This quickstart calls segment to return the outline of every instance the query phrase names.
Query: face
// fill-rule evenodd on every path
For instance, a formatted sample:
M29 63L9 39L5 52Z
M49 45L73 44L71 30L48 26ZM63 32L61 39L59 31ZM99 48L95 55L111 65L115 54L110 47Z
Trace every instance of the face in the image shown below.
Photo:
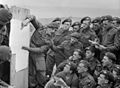
M75 51L73 54L73 60L76 60L81 58L81 55L80 57L79 52Z
M110 26L111 28L111 24L108 20L104 20L102 24L103 28L108 29Z
M78 41L76 38L72 37L71 38L70 43L73 44Z
M113 20L115 21L112 21L113 26L115 27L119 27L119 23L118 25L117 21Z
M70 26L71 26L70 22L64 22L63 27L64 30L69 30Z
M6 35L7 28L5 27L7 26L2 26L0 30L0 34L5 35Z
M83 63L79 63L78 68L77 66L78 73L86 72L87 71L87 67L86 69Z
M86 54L85 52L86 58L90 58L94 56L94 52L93 54L90 50L86 50Z
M68 65L66 64L64 68L64 72L70 72L70 65Z
M105 79L105 75L104 74L100 74L100 76L98 78L98 84L102 85L103 84L108 83L108 81L109 80Z
M102 64L103 66L107 66L109 63L109 58L106 56L104 56L102 60Z
M97 31L100 26L99 23L93 23L93 30L96 31Z
M117 77L117 73L114 69L112 73L114 77Z
M61 23L61 21L55 21L55 24L56 22L59 26Z
M89 27L89 25L85 23L82 23L81 26L82 31L83 30Z
M75 32L79 31L79 26L77 25L73 27L73 29Z

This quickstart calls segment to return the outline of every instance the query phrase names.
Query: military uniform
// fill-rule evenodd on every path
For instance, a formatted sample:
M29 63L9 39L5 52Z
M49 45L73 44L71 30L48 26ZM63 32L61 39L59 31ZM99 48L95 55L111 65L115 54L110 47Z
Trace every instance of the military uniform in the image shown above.
M32 87L39 86L43 88L45 84L46 80L45 74L46 70L45 58L45 54L49 48L49 45L47 41L46 43L45 35L46 35L44 30L42 24L38 22L35 18L36 17L32 17L31 15L31 22L35 28L36 29L31 37L30 43L30 47L33 48L39 48L40 51L38 52L30 52L29 55L29 87Z
M47 55L46 62L46 70L47 68L46 73L47 75L51 76L53 70L53 66L57 63L57 66L61 61L62 59L62 61L65 60L65 56L63 53L62 55L59 53L56 53L56 51L50 50ZM70 34L69 29L65 30L64 30L61 28L59 28L55 33L55 37L52 39L54 43L55 47L56 46L60 45L63 41L68 39L68 35ZM71 20L70 19L66 19L61 23L64 24L66 22L70 22L71 24ZM59 52L59 50L57 51Z
M119 53L118 53L120 49L120 31L111 25L112 26L107 29L103 28L100 34L101 38L100 40L100 44L104 45L106 48L104 51L107 52L105 51L109 51L114 53L118 56L116 57L119 57ZM101 21L107 20L112 21L112 18L108 16L103 17L103 20Z
M93 40L94 41L96 37L97 39L97 37L94 31L90 29L89 29L86 31L83 30L80 34L80 42L83 44L84 50L85 48L90 46L90 44L88 40Z
M79 74L79 88L95 88L96 84L95 80L94 79L89 73L85 72L81 74Z

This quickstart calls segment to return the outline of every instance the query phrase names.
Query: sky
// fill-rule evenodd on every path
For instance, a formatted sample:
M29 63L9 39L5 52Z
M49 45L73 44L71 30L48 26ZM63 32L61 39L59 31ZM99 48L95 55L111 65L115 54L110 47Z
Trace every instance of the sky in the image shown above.
M23 8L27 8L30 9L31 13L32 14L37 16L41 18L46 18L60 16L58 17L69 16L79 17L88 16L94 17L96 16L107 15L109 14L115 16L120 16L120 0L0 0L0 3L4 4L8 4L8 6L10 6L15 5Z

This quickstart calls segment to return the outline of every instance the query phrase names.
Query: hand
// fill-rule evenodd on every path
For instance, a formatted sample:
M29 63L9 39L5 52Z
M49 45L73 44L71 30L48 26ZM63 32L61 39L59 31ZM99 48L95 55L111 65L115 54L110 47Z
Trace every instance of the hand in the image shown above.
M104 45L99 45L99 49L102 50L108 48L104 46L102 46Z
M24 50L28 50L29 48L30 47L22 46L23 51Z
M100 44L96 41L98 40L93 41L91 40L87 40L94 45L98 45Z
M29 21L29 19L24 20L21 24L21 29L22 29L26 26L28 25Z

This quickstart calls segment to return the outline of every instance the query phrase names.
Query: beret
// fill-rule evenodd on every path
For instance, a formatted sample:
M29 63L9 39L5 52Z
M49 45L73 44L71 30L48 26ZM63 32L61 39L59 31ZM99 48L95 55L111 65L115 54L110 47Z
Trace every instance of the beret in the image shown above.
M9 11L3 8L1 8L0 11L0 24L3 25L7 24L12 18L12 13Z
M59 24L52 22L46 26L49 28L58 28L59 26Z
M63 20L62 24L64 24L66 22L70 22L72 25L72 20L69 18L65 18L67 19Z
M110 52L106 52L105 55L106 56L113 61L116 61L117 58L116 58L115 54Z
M113 20L112 16L108 15L104 16L101 17L101 22L106 21L104 20L112 21L113 21Z
M74 22L72 25L72 27L76 26L80 26L80 23L78 22Z
M52 22L59 21L61 21L61 18L57 18L59 17L55 18Z
M97 18L93 19L92 23L101 23L101 17L95 17Z
M80 22L81 23L83 23L83 21L88 20L92 21L90 20L92 19L88 16L87 16L83 18L82 18Z
M115 21L120 24L120 18L118 17L113 17L113 21Z

